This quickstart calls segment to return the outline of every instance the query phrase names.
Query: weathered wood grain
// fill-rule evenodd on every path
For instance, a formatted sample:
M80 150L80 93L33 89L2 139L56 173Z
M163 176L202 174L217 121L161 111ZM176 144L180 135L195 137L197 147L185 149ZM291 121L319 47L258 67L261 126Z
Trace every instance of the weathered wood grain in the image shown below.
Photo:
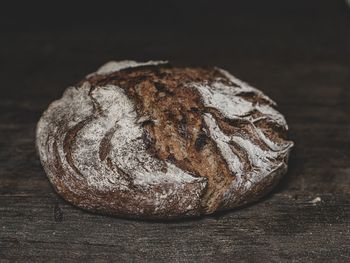
M40 197L30 196L12 196L10 205L6 195L0 197L2 232L0 248L4 258L44 261L68 259L77 261L82 260L90 260L137 261L192 262L197 260L206 262L242 260L251 261L285 261L293 259L303 262L308 259L329 261L349 259L349 229L350 205L349 196L322 195L323 202L315 205L309 202L314 196L296 196L284 194L277 194L267 200L239 211L202 219L166 223L156 222L156 223L119 219L91 214L72 207L52 194Z
M81 13L78 5L70 7L64 19L52 11L43 15L36 6L13 9L19 13L18 17L6 12L1 16L0 69L0 262L81 262L237 262L350 262L350 11L342 1L250 1L231 1L218 4L204 1L201 6L183 1L171 2L169 6L159 3L151 8L144 3L138 11L130 4L125 4L125 10L104 8L105 14L92 15L102 7L91 6ZM290 137L296 144L291 156L289 173L272 193L259 202L245 208L201 219L166 222L147 222L123 219L91 214L70 205L55 194L44 173L35 150L34 136L36 123L42 112L51 101L61 96L63 90L108 60L126 58L138 60L157 59L170 59L175 65L216 65L227 69L265 92L279 104L279 110L286 116L290 129ZM320 202L311 202L319 196Z

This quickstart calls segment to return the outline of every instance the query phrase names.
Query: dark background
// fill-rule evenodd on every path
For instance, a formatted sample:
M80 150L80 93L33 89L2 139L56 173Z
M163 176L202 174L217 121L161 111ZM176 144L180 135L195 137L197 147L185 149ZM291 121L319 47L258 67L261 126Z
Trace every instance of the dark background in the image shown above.
M46 261L183 262L350 262L350 9L342 0L248 1L181 1L134 1L106 3L101 1L65 3L61 1L52 2L14 1L1 5L0 13L0 262L14 261ZM200 219L168 222L147 222L121 219L88 213L72 206L56 195L46 178L35 150L35 125L44 110L52 100L59 98L66 87L72 85L107 61L120 59L147 60L168 59L175 65L219 66L264 91L279 104L279 110L285 115L290 127L290 137L296 144L291 156L289 172L275 190L261 201L245 208ZM311 202L319 196L320 202Z

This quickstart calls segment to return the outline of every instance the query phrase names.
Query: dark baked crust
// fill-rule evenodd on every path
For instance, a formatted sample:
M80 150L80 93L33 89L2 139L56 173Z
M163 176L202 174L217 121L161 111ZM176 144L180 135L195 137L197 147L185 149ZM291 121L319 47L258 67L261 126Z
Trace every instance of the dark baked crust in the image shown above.
M239 206L254 201L269 191L286 171L288 155L292 143L286 140L287 127L282 116L273 109L275 103L262 93L241 82L220 69L190 68L174 68L167 64L127 68L107 73L91 75L77 85L74 91L65 95L57 105L51 105L38 124L37 143L43 165L56 191L69 201L85 209L116 215L147 218L176 218L210 213ZM150 158L129 154L135 149L130 149L123 152L118 147L115 136L121 128L118 123L123 116L111 123L113 114L108 110L115 104L123 105L123 101L105 99L97 94L113 90L124 93L133 106L133 110L138 119L137 123L141 135L132 139L139 142L135 145ZM227 114L221 105L226 103L225 96L234 102L243 103L242 116ZM152 173L159 174L153 183L135 183L140 176L149 176L146 171L141 175L134 170L147 171L148 162L152 162ZM160 177L169 178L172 173L167 170L174 166L185 173L184 178L174 176L173 183ZM81 94L87 97L82 100L88 105L72 109L73 113L66 113L64 107L73 103L79 103ZM97 182L92 186L86 178L89 169L86 169L89 157L92 165L91 174L96 173ZM91 148L95 155L87 156L80 148L75 150L76 139L83 143L80 147ZM89 131L95 127L102 127L102 135L95 138ZM112 184L99 183L105 172L106 178L117 178ZM122 167L118 158L123 159L123 155L130 155L132 159ZM82 114L82 107L92 107ZM131 164L134 159L138 159L136 167ZM72 120L74 124L71 128L66 124ZM232 108L229 99L228 112ZM117 185L126 184L122 189ZM244 112L249 105L249 110Z

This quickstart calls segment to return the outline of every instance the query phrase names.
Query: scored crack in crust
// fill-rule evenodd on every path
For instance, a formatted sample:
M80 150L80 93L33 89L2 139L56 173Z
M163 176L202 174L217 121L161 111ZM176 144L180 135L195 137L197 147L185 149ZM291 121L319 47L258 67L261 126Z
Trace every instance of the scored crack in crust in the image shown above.
M43 166L57 192L70 202L87 210L122 216L145 218L176 218L210 213L235 207L254 201L269 191L286 171L288 155L293 143L286 140L287 126L283 116L274 109L275 103L261 92L240 81L222 69L200 68L176 68L162 61L139 63L133 61L109 62L74 87L68 88L61 99L51 104L39 122L37 129L37 145Z

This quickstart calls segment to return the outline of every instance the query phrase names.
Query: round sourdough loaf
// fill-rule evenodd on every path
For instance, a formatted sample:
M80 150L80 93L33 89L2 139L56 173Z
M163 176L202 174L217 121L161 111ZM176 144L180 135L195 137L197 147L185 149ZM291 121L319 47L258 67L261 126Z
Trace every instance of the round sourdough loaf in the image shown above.
M276 104L260 91L239 80L224 70L217 68L176 68L163 61L150 61L142 64L131 60L108 63L73 87L68 88L61 99L53 102L44 113L37 126L37 146L42 164L55 190L68 201L86 210L125 217L160 219L177 218L207 214L240 206L256 200L271 190L287 170L288 155L293 143L286 139L287 124L283 116L275 110Z

